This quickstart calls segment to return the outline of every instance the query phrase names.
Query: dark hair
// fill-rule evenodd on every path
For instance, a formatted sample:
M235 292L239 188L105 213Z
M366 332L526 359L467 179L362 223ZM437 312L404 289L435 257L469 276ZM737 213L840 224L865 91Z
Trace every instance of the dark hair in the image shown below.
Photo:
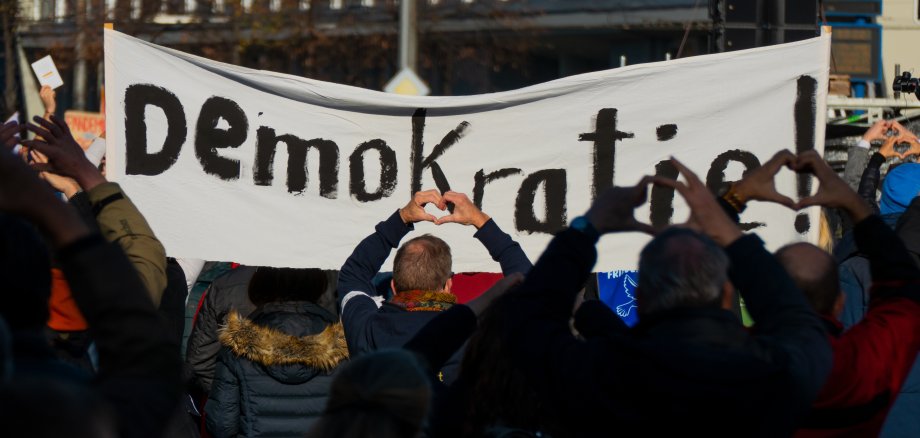
M461 363L460 375L474 382L468 398L468 406L461 407L467 414L462 436L484 436L489 429L499 425L520 430L548 432L553 437L554 426L548 420L551 416L542 415L545 411L535 389L542 383L530 381L514 364L508 349L509 342L504 336L514 328L508 326L508 314L514 312L519 302L519 292L510 291L494 301L481 315L477 331L471 336Z
M805 243L797 243L783 246L774 254L786 270L798 288L803 292L815 311L821 314L832 315L835 303L840 293L839 275L835 260L830 254L813 245ZM808 251L807 255L801 252Z
M443 289L451 275L452 258L450 248L442 239L426 234L407 241L399 248L395 256L393 271L393 281L397 293L412 290L434 291Z
M250 301L257 306L272 302L291 301L304 301L315 302L321 297L328 287L328 278L324 271L315 268L305 269L259 267L253 275L249 283L248 290Z
M680 307L716 307L721 304L722 288L728 277L729 260L723 249L707 237L689 229L676 227L672 227L655 237L640 253L637 296L639 315L653 313Z
M427 377L413 354L403 350L381 350L360 356L340 369L330 388L330 394L324 414L314 425L306 437L355 438L371 436L381 438L401 438L417 436L429 409L431 393Z
M15 216L0 213L0 278L3 278L3 299L0 299L0 315L4 318L11 329L39 329L45 326L49 318L49 301L51 293L51 271L50 256L45 243L31 225Z

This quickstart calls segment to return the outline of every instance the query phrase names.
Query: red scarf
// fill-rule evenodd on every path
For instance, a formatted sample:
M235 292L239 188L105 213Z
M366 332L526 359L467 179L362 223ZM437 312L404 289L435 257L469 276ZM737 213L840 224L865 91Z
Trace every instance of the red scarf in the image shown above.
M410 290L397 293L389 302L407 311L441 311L449 309L457 300L456 296L450 293L419 290Z

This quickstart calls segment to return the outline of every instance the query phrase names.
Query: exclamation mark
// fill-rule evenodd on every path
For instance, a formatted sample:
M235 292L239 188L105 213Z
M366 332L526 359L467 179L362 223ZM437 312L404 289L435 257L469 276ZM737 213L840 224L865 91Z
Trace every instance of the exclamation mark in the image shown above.
M817 80L811 76L803 75L797 81L797 94L794 108L795 142L797 154L814 149L815 139ZM812 187L812 174L797 174L797 192L799 199L810 196ZM804 213L798 213L794 224L797 232L804 234L811 228L808 214Z

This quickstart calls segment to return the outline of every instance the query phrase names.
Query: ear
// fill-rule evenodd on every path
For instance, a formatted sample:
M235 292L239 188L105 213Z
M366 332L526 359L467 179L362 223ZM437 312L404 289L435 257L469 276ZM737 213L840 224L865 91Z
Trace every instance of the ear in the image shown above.
M725 281L722 287L722 296L721 307L726 310L732 311L734 307L734 287L730 281Z
M843 312L845 306L846 296L845 292L840 291L835 301L833 308L833 314L835 318L839 319Z
M395 286L395 282L392 278L390 284L391 288L391 292L392 290L394 296L395 296L397 292Z
M444 288L444 292L449 293L451 292L452 286L452 278L448 278Z

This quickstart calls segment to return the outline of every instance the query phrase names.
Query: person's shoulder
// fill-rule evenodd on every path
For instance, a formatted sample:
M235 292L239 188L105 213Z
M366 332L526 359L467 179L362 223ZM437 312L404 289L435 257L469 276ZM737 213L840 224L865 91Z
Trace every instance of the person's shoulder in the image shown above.
M213 280L212 287L222 288L247 285L257 269L256 267L246 266L240 266L222 274Z

